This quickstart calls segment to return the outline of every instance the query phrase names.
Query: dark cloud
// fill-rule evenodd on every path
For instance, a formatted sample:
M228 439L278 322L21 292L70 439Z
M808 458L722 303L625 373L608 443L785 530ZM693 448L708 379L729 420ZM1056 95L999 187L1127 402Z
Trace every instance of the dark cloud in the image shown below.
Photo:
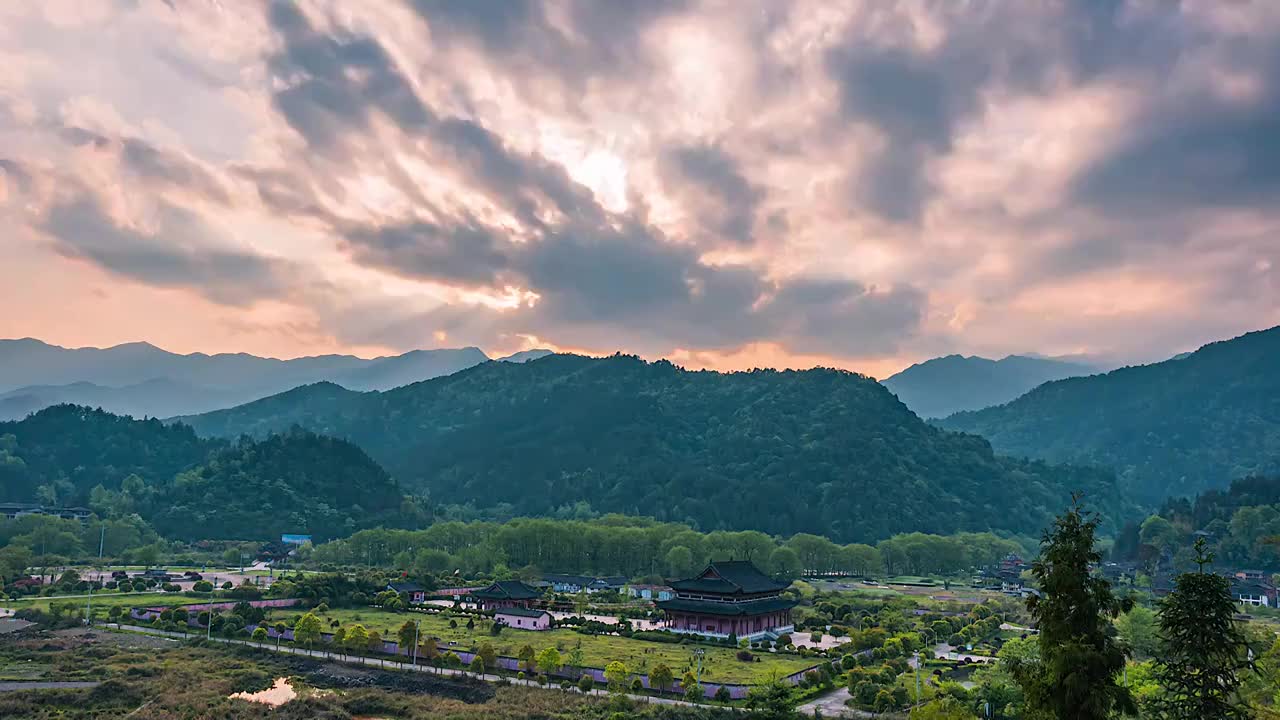
M697 220L707 232L719 238L742 244L749 244L753 239L756 212L765 195L764 191L754 185L745 177L737 160L720 146L712 144L700 144L673 148L665 153L663 163L667 184L679 189L692 191L692 202Z
M497 283L500 275L510 264L511 243L500 237L491 229L473 221L449 226L423 221L372 228L353 226L344 233L345 246L358 263L390 269L399 274L456 284L491 286Z
M169 151L163 151L139 139L127 138L121 142L121 161L128 172L153 184L165 185L180 190L194 192L205 198L225 205L230 203L229 195L219 180L207 170L189 159Z
M1155 103L1141 115L1117 145L1074 179L1072 198L1112 213L1174 213L1187 208L1241 207L1280 202L1280 38L1276 38L1276 60L1267 69L1263 94L1253 101L1234 100L1198 93L1167 103Z
M916 222L934 188L925 175L930 158L950 151L958 124L979 109L979 93L988 74L989 61L962 44L948 45L928 54L902 48L881 46L859 38L829 52L826 67L839 87L840 113L845 121L866 124L877 129L884 143L858 175L851 179L854 196L861 204L886 219L902 222Z
M527 68L530 64L550 72L572 85L579 86L590 77L636 73L645 62L639 39L654 21L688 6L687 0L645 0L641 2L601 2L597 0L569 0L554 18L547 13L547 3L536 0L408 0L408 4L427 22L435 42L445 45L468 41L493 56Z
M919 289L905 285L885 290L869 288L851 280L799 278L781 286L767 306L761 312L773 320L778 337L793 351L866 356L893 352L919 328L926 305L926 297Z
M221 304L240 306L265 298L283 296L290 283L290 269L285 263L251 253L217 247L214 231L197 215L185 209L161 202L156 214L154 231L119 226L90 195L85 194L75 200L52 206L40 227L56 240L59 253L89 261L111 272L156 286L189 288Z
M315 147L332 151L347 132L367 128L372 113L380 112L406 129L421 128L431 120L430 113L382 46L372 38L351 33L328 34L317 31L291 0L274 0L268 10L269 23L284 41L280 50L268 59L269 69L287 86L274 95L274 104L291 126Z

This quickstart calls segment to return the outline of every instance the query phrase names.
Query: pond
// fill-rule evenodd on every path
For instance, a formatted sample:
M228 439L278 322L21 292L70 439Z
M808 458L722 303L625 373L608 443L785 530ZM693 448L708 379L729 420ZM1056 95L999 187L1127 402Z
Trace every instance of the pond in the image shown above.
M232 694L228 697L275 706L280 706L296 698L297 694L286 677L276 678L272 687L255 693L241 692Z

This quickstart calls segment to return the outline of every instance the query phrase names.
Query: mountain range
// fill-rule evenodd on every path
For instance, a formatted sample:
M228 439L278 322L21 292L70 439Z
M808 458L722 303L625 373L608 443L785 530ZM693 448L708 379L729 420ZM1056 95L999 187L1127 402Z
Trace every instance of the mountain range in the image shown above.
M117 413L137 417L169 417L231 407L300 386L326 380L356 390L382 390L449 374L490 360L479 348L417 350L398 355L366 359L348 355L329 355L283 360L244 354L176 354L145 343L132 343L106 348L63 348L30 338L17 340L0 340L0 420L21 418L44 407L64 403L98 407ZM528 350L500 359L517 363L548 354L548 350Z
M940 418L962 411L980 409L1009 402L1045 382L1078 376L1091 375L1101 370L1101 366L1072 360L1015 355L996 360L973 356L949 355L913 365L883 381L884 385L915 413L925 418Z
M977 411L958 413L936 422L942 428L978 434L990 440L998 452L1059 462L1082 463L1114 468L1130 497L1151 505L1167 497L1190 496L1208 489L1226 487L1232 479L1280 470L1280 331L1277 327L1206 345L1195 352L1150 365L1121 368L1108 373L1049 382L1006 404Z
M1112 518L1122 509L1113 475L1104 470L1053 466L997 456L980 437L939 430L921 420L879 383L859 374L826 369L726 373L684 370L664 361L650 363L624 354L605 358L554 355L523 364L486 363L446 376L382 392L355 392L329 382L309 385L238 407L180 419L202 436L233 438L243 434L260 438L295 427L348 440L366 451L409 491L428 494L432 502L538 516L584 501L600 512L621 512L692 523L703 529L757 529L768 533L821 532L842 541L871 540L927 527L932 532L993 529L1034 534L1066 503L1072 490L1087 490L1096 506Z

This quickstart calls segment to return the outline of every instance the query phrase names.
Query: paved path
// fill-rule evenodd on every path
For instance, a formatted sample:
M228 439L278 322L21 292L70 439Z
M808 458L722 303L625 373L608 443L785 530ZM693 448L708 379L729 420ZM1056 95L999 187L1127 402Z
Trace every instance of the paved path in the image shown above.
M806 717L813 717L816 711L820 712L822 717L865 718L873 717L872 713L849 707L845 704L851 697L848 687L842 687L828 694L815 699L797 708L799 714Z
M75 689L92 688L98 686L101 682L91 681L33 681L29 682L13 681L0 682L0 692L49 689Z
M336 655L330 652L282 645L278 648L272 643L260 644L248 641L214 637L209 639L215 642L245 645L268 651L302 655L334 662L342 662L386 669L427 672L443 675L476 678L489 682L506 681L514 684L521 682L511 677L491 674L477 675L466 671L422 665L415 665L384 657L356 657L345 655ZM118 626L120 630L126 630L145 634L178 638L197 638L202 636L196 633L188 634L126 624ZM625 696L635 701L669 705L692 706L696 704L669 698L626 694ZM607 696L607 692L596 689L589 694ZM530 686L538 686L534 680L526 680L523 684ZM572 692L581 692L575 687Z

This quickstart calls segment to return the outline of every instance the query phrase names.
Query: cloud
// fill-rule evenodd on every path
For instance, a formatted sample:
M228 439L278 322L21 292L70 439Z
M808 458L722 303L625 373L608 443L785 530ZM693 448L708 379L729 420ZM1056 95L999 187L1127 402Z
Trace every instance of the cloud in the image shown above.
M183 208L161 203L151 227L139 227L117 221L92 196L84 195L77 199L53 205L40 227L56 240L58 251L67 256L86 260L116 274L159 287L188 288L224 305L245 306L262 299L284 296L290 286L289 269L286 264L254 253L219 247L217 233L196 214Z
M663 163L668 183L687 192L697 221L705 232L713 237L740 244L750 244L754 238L754 228L757 209L764 199L765 193L746 178L738 161L721 147L711 144L677 146L664 153Z
M598 2L594 0L271 0L257 12L234 12L224 4L108 3L95 23L52 9L9 9L0 88L1 222L12 229L0 286L19 286L25 268L102 268L129 281L116 293L145 308L148 288L185 288L195 303L182 338L207 334L210 350L273 338L277 353L365 348L378 353L433 343L500 345L526 335L574 349L667 354L724 368L760 359L884 368L940 352L1160 354L1276 318L1280 85L1280 14L1264 3L1060 2L1056 3L710 2Z

